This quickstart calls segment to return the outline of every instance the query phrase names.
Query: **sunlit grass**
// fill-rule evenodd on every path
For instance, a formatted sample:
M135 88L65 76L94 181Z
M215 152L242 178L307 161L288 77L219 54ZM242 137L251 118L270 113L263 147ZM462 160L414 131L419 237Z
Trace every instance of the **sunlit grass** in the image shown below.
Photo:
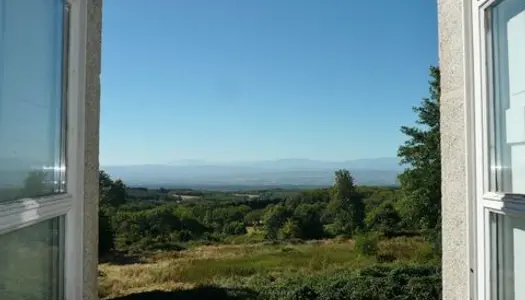
M100 296L109 298L132 293L155 290L173 290L190 288L200 284L215 284L225 286L238 286L248 284L253 278L263 276L271 276L276 279L329 273L334 271L355 269L369 266L376 263L376 257L361 255L354 247L353 241L347 240L326 240L324 241L314 241L296 245L288 244L266 244L203 246L180 252L166 252L153 254L143 258L143 263L124 265L101 264L99 268L101 272L100 283ZM399 262L424 262L429 260L431 251L430 246L420 238L398 238L379 242L379 252L393 255Z

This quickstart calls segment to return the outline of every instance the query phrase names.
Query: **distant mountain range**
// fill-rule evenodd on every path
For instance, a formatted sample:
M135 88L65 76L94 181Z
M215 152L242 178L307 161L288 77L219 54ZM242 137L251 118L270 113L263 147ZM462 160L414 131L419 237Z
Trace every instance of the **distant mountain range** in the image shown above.
M354 177L357 184L368 185L396 185L396 177L402 170L398 158L373 158L337 162L333 161L324 161L305 159L287 159L237 162L227 163L196 160L183 160L161 165L149 165L101 166L112 178L121 178L127 185L155 187L161 186L168 187L217 188L227 186L248 187L312 186L327 186L333 183L334 170L339 169L348 169Z

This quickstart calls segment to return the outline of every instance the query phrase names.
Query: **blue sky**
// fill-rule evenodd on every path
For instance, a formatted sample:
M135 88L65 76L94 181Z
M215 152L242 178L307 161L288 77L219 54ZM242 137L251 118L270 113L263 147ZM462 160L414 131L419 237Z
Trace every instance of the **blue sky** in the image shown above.
M102 165L166 163L187 159L219 161L260 160L286 158L305 158L336 161L349 159L396 156L397 147L406 139L399 131L400 126L413 123L416 117L410 108L428 94L428 67L437 63L437 17L435 1L425 0L388 1L316 0L125 0L104 1L103 33L102 96L100 160Z

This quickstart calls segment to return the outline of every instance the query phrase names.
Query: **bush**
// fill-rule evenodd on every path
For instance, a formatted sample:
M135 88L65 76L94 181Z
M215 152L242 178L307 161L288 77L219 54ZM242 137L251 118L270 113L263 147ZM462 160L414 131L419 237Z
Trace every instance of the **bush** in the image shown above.
M297 223L294 220L288 219L280 230L279 233L279 237L282 239L296 239L300 238L301 234L300 228Z
M389 263L393 262L397 259L395 255L391 253L380 253L376 255L376 259L378 263Z
M243 222L238 221L234 221L227 224L224 228L224 233L230 235L242 235L247 233L246 228Z
M385 235L387 232L396 231L398 230L401 219L398 213L395 209L393 204L389 201L385 201L375 208L368 213L366 217L366 221L367 229L371 231L375 231Z
M260 284L260 299L279 300L283 299L326 300L390 300L394 299L401 300L441 300L441 275L439 267L423 265L406 266L401 264L391 266L375 266L356 272L347 271L327 275L315 276L307 279L299 278L292 279L285 282L276 283L269 281Z
M379 239L377 235L378 234L371 233L364 235L362 235L358 236L355 240L355 246L359 253L369 256L376 255L378 251L379 247L378 248Z

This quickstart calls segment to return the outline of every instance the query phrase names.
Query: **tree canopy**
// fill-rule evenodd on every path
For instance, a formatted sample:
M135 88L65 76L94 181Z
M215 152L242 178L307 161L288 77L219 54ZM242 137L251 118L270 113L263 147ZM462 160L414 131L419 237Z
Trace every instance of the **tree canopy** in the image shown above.
M440 89L440 72L438 67L430 67L429 97L423 99L420 105L413 108L418 118L414 126L403 126L401 130L408 138L404 144L399 147L398 155L407 168L399 177L400 182L404 197L400 204L403 217L416 228L423 229L440 230L441 218L441 168L440 145L440 113L439 109Z

